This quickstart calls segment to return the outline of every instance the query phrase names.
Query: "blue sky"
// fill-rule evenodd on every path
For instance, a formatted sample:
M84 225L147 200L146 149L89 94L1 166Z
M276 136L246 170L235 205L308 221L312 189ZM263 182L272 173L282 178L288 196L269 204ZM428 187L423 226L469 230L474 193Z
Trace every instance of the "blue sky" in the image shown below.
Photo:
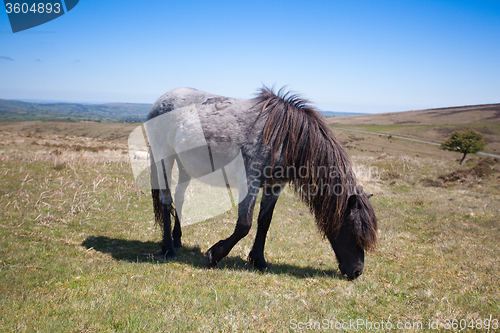
M249 99L262 84L279 87L284 85L313 101L321 110L356 112L384 112L500 102L500 1L411 1L124 1L80 0L79 4L71 11L57 19L26 31L13 34L3 5L0 6L0 99L39 99L88 102L130 102L153 103L160 95L173 88L187 86L221 95Z

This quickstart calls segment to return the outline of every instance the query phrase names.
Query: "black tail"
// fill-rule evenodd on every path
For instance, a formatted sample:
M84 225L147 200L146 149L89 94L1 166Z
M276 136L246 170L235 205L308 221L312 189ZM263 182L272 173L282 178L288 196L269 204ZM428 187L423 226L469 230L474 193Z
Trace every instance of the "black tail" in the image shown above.
M163 229L164 224L163 221L163 213L160 198L160 192L159 187L158 174L152 151L150 148L150 168L151 190L153 202L153 206L155 221L158 226Z

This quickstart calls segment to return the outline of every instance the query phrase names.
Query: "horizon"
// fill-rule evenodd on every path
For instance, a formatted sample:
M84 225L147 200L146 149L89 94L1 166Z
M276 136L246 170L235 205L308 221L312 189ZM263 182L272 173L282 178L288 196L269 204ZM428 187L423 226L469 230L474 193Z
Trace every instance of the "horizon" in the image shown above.
M152 103L121 102L113 101L115 102L108 102L90 101L86 102L74 101L47 100L41 99L6 99L0 97L0 100L4 100L37 104L68 104L91 105L100 105L123 104L152 105L154 104ZM374 114L393 113L406 112L419 111L438 110L442 109L444 110L452 108L457 108L470 107L500 104L500 102L498 103L477 104L473 105L460 105L443 107L422 109L401 110L397 111L379 112L356 112L337 110L326 110L318 109L319 112L329 113L344 113L356 115L367 115Z
M472 105L497 104L500 87L500 64L496 58L500 51L500 3L496 1L407 1L402 3L397 1L343 3L326 1L274 3L256 2L251 4L222 1L211 2L138 4L114 1L102 2L90 0L78 4L71 12L45 24L19 33L12 33L6 13L0 14L0 70L0 98L14 100L76 101L80 104L132 103L151 104L164 93L177 87L188 86L219 95L238 98L251 98L262 84L279 87L285 86L309 100L321 110L343 110L333 112L366 113L379 113L434 109Z

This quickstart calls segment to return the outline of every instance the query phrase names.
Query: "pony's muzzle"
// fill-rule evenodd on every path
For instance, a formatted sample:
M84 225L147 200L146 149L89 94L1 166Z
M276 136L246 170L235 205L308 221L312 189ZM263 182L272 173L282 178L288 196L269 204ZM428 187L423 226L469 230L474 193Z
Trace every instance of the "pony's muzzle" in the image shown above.
M361 268L357 268L359 269L354 270L352 276L353 277L349 276L350 279L355 279L359 277L362 273L363 269Z
M362 274L363 270L363 265L357 266L347 269L344 265L340 264L339 265L339 271L340 269L342 275L345 275L349 278L347 279L354 280L356 279Z

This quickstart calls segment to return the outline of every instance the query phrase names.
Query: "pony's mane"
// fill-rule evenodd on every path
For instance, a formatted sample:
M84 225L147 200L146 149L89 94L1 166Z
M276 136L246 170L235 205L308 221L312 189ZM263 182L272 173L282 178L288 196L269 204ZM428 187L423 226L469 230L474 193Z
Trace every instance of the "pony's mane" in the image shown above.
M263 132L263 145L271 147L271 164L273 168L278 164L286 169L291 168L298 170L305 167L309 169L305 176L293 172L289 180L295 191L308 206L315 217L318 227L325 237L329 237L340 229L344 220L349 196L356 192L356 178L347 154L325 121L324 117L306 100L295 94L280 89L277 94L267 87L262 87L256 98L256 106L261 109L261 116L267 117ZM372 248L375 242L373 221L369 219L366 223L371 225L355 226L359 244L366 249ZM313 188L323 195L310 195Z
M358 211L360 219L355 221L354 222L354 231L356 235L358 244L364 249L371 250L375 249L377 232L377 219L375 215L374 211L369 200L369 196L366 195L360 185L356 186L356 190L358 197Z

